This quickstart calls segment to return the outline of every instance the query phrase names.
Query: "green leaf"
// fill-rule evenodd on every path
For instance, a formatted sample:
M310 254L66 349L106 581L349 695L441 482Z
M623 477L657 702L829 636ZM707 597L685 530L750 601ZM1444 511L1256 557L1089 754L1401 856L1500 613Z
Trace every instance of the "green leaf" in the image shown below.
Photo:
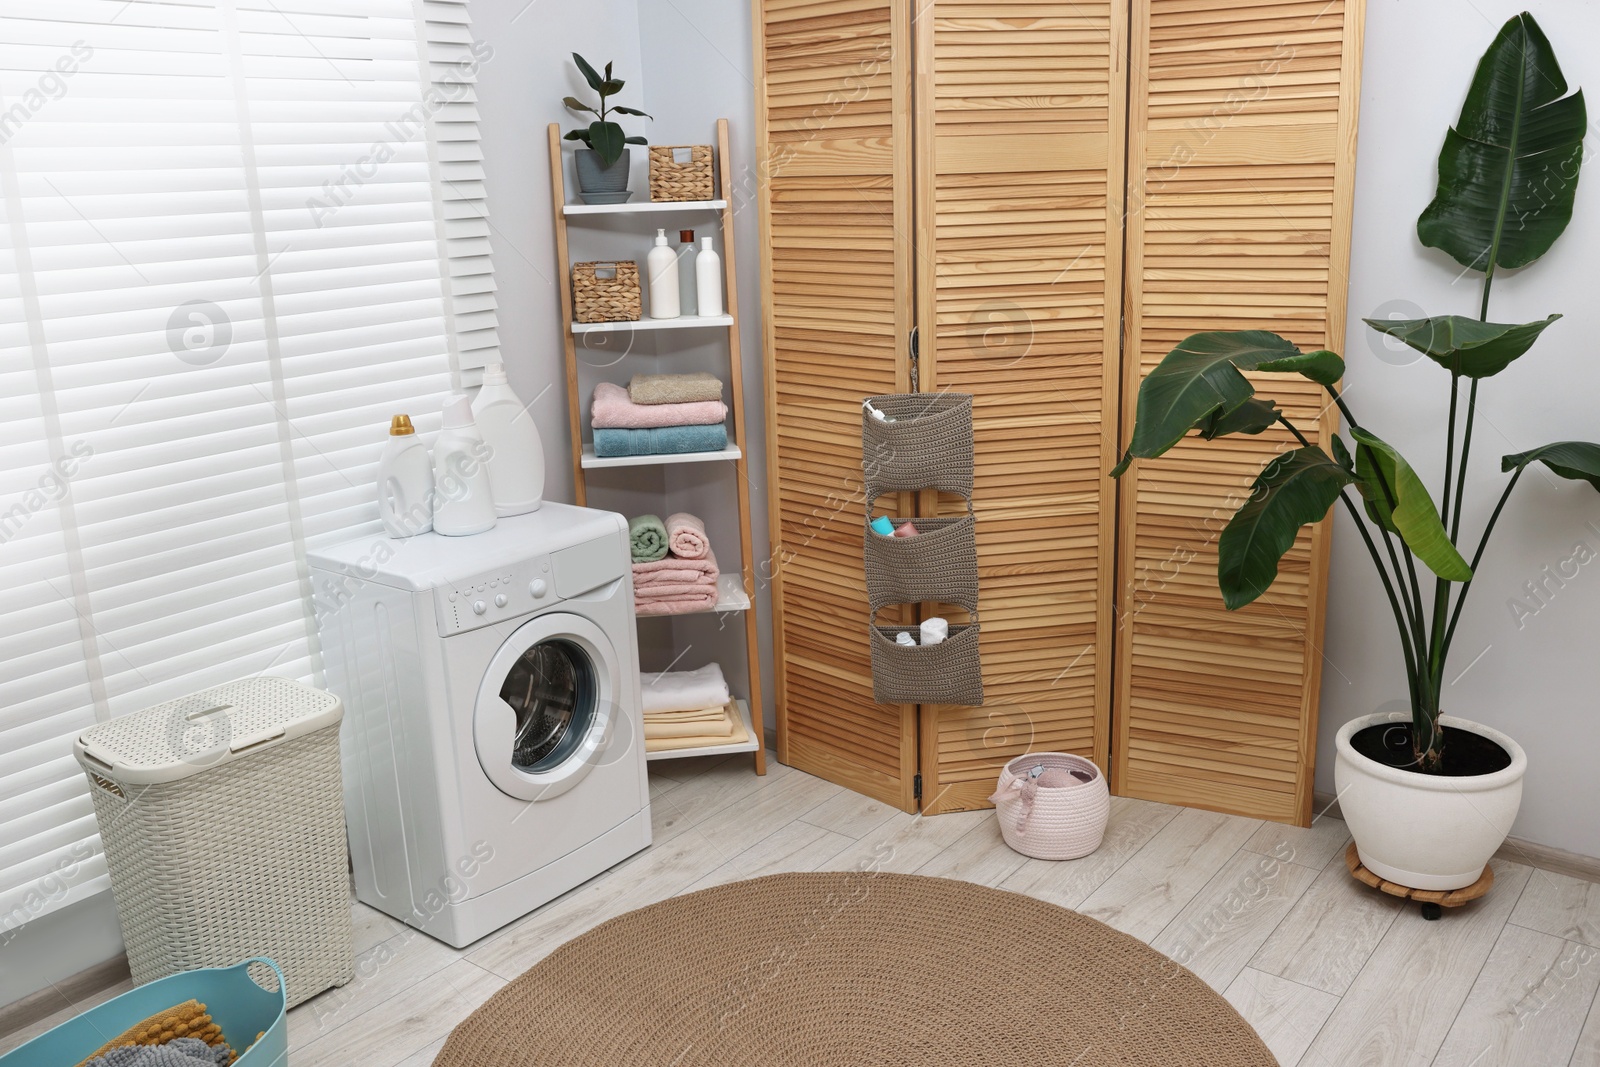
M588 142L590 147L600 155L602 160L608 167L615 163L620 156L625 144L625 138L621 127L617 123L596 121L590 124Z
M654 117L640 110L628 107L618 105L609 109L615 112L621 114L641 117L652 118Z
M1187 433L1215 415L1232 413L1253 395L1253 388L1239 371L1259 368L1262 364L1299 355L1299 348L1284 338L1266 331L1218 331L1193 334L1171 351L1140 385L1136 408L1136 421L1128 451L1111 474L1114 478L1125 472L1134 457L1151 458L1162 454L1178 443Z
M1455 315L1409 320L1364 319L1366 323L1379 332L1395 337L1452 372L1476 379L1492 376L1526 353L1544 330L1563 316L1556 314L1539 321L1525 324L1506 324L1490 323Z
M1226 608L1236 610L1260 597L1275 580L1282 557L1291 549L1302 526L1322 520L1344 487L1356 478L1317 447L1303 447L1279 455L1256 477L1250 498L1237 512L1219 537L1218 581Z
M625 138L625 143L635 145L647 145L649 142L644 136L630 136Z
M602 91L602 87L606 80L580 55L575 52L571 54L574 62L586 80L591 89L598 93Z
M1355 465L1347 447L1341 437L1337 433L1330 435L1330 439L1333 457L1341 466L1353 474L1355 470Z
M576 112L585 112L593 114L598 114L595 108L585 104L581 101L574 97L568 96L563 99L564 105L569 109Z
M1567 97L1567 86L1550 43L1530 14L1515 15L1503 26L1480 61L1455 127L1448 131L1438 163L1437 195L1418 219L1418 236L1424 245L1441 249L1462 265L1483 272L1492 265L1513 269L1535 261L1551 247L1570 221L1582 158L1587 115L1581 90Z
M604 69L604 75L605 79L610 80L612 77L613 61L608 61Z
M615 95L621 91L625 84L625 82L619 79L606 79L598 90L603 98Z
M1279 414L1275 401L1252 397L1230 413L1216 412L1199 426L1200 437L1208 440L1235 433L1254 435L1263 432L1278 422Z
M1354 428L1350 431L1359 445L1356 456L1357 473L1370 515L1387 529L1398 534L1413 553L1441 578L1458 582L1470 580L1473 572L1447 535L1431 496L1408 462L1392 447L1364 429Z
M1502 457L1502 471L1520 470L1535 461L1544 463L1552 472L1563 478L1586 481L1600 491L1600 445L1586 442L1557 442L1526 452Z
M1257 369L1262 371L1299 373L1319 385L1334 385L1344 376L1346 362L1337 354L1328 350L1319 350L1308 353L1302 353L1260 364Z
M575 129L565 134L563 139L573 141L581 141L588 145L590 138L590 134L588 129Z

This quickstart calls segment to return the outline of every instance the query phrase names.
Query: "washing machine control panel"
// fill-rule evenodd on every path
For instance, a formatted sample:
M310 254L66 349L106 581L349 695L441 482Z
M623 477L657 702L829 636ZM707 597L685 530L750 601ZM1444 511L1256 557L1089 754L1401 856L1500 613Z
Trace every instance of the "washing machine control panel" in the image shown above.
M439 635L448 636L501 622L534 612L556 599L549 554L498 570L485 572L434 590L434 601Z

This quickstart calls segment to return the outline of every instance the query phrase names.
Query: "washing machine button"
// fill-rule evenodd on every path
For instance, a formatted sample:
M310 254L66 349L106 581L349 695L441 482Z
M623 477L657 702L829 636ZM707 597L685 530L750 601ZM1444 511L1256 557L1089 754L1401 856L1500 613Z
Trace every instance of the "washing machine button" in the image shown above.
M477 600L473 602L472 609L476 615L483 615L487 610L487 604L482 600Z
M506 594L503 593L495 595L494 602L497 607L502 608L506 607L508 602L508 598Z
M547 582L541 578L534 578L529 585L529 590L532 596L536 598L541 598L546 594L548 587Z

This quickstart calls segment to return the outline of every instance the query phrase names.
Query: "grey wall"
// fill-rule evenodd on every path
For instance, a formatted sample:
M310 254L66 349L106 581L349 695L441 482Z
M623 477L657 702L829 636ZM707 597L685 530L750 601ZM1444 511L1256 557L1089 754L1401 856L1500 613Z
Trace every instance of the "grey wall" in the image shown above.
M1448 405L1448 373L1407 349L1386 347L1360 318L1448 314L1477 315L1480 281L1441 253L1419 246L1414 223L1434 192L1436 152L1457 114L1478 59L1504 20L1524 9L1523 0L1476 0L1471 5L1434 0L1369 0L1360 128L1347 348L1349 401L1359 419L1402 451L1438 497ZM1600 857L1600 776L1594 773L1600 687L1600 561L1570 566L1563 588L1551 581L1544 606L1527 596L1524 586L1573 556L1580 544L1600 555L1600 496L1586 486L1532 471L1524 477L1497 528L1460 625L1447 675L1445 711L1503 729L1520 741L1530 758L1523 805L1514 836ZM1490 311L1494 321L1522 322L1564 312L1531 353L1481 387L1465 514L1467 556L1503 487L1499 457L1563 439L1600 440L1600 369L1591 340L1600 325L1594 282L1600 267L1600 172L1592 162L1580 184L1572 226L1544 260L1495 280ZM1333 734L1351 717L1403 705L1406 689L1389 606L1349 518L1339 513L1334 540L1321 711L1318 789L1332 792ZM1569 84L1600 92L1600 57L1590 45L1600 36L1600 6L1543 2L1533 10L1557 51ZM1516 619L1512 605L1519 598L1538 613ZM1600 137L1591 124L1587 152L1600 151Z

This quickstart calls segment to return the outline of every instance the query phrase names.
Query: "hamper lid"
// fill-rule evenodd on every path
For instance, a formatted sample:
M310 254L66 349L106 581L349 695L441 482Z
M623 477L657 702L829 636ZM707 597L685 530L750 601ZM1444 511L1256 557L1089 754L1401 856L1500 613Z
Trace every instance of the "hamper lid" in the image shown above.
M233 681L99 724L81 733L74 741L74 755L85 770L127 784L152 784L176 781L338 723L343 713L341 701L332 694L288 678L264 676Z

